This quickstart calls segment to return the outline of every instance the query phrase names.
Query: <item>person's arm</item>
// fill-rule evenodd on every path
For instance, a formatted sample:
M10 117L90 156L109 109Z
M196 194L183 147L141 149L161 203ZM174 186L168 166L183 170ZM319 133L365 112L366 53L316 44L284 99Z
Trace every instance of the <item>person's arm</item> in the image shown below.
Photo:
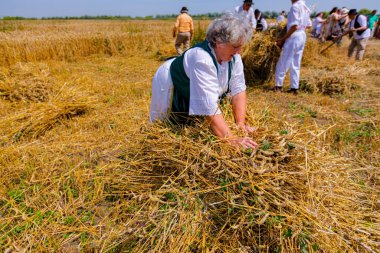
M338 14L334 14L333 17L334 22L335 21L339 21L339 20L348 16L347 14L340 15Z
M223 139L226 138L230 138L232 135L231 131L229 127L225 121L223 116L222 114L218 114L216 115L212 115L206 116L206 119L208 123L209 123L212 130L215 135Z
M287 24L291 27L290 28L285 35L281 38L277 40L276 44L281 48L282 48L287 39L298 29L298 25L300 25L301 19L301 14L300 10L296 9L292 7L289 13L288 19L288 23L290 19L291 21L291 23Z
M282 38L278 39L276 43L280 48L282 48L286 40L296 31L297 31L298 27L297 25L293 25Z
M190 40L191 42L194 36L194 28L193 21L191 18L190 27Z
M356 28L352 27L351 30L352 32L359 31L364 31L368 29L367 24L366 18L363 16L362 16L358 18L358 23L362 26L358 28ZM365 18L362 18L363 17Z
M348 34L350 34L351 37L353 34L353 29L352 31L353 26L351 22L353 21L349 21L347 24L348 28L347 26L347 29L345 29L341 36L338 37L337 39L338 39Z
M241 92L236 95L232 97L232 102L231 102L236 124L239 125L243 125L245 124L246 104L246 95L245 91L243 92Z
M175 38L177 34L179 26L179 15L176 20L175 27L174 25L173 32L173 38Z

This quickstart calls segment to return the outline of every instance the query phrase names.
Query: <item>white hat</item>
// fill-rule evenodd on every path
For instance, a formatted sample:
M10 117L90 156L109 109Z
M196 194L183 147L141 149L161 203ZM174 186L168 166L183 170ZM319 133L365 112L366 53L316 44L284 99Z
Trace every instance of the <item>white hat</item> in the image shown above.
M342 8L341 11L342 14L348 14L349 10L346 8Z

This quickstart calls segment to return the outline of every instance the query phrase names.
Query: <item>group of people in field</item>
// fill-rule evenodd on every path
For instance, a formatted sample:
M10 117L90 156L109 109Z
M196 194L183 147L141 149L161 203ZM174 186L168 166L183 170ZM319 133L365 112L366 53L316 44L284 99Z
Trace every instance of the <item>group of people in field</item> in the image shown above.
M320 39L322 42L330 40L335 42L339 45L342 41L343 36L348 35L352 38L348 53L349 58L353 56L355 49L356 51L356 60L362 60L368 40L372 37L380 39L379 19L377 15L377 11L373 10L370 14L366 16L358 13L356 9L349 10L345 7L342 8L334 7L329 13L326 19L323 18L323 12L317 13L317 14L313 21L313 28L310 36Z
M234 146L253 149L258 145L252 138L234 136L222 113L220 106L221 100L226 97L230 98L236 127L247 133L251 133L256 129L246 124L246 88L243 63L240 54L242 48L251 38L253 33L267 30L269 26L259 10L252 10L252 0L244 0L242 5L236 7L233 13L227 13L212 21L207 30L205 40L189 49L190 42L194 34L193 22L186 7L182 8L173 31L173 35L176 39L175 46L177 50L178 56L168 60L160 66L153 78L150 117L150 122L169 121L176 124L186 124L200 117L204 118L216 136ZM290 88L286 92L298 95L301 62L306 39L306 29L313 26L310 16L311 12L304 0L291 0L292 5L286 17L285 11L275 20L279 23L286 22L287 33L275 43L283 50L276 66L276 76L273 91L283 92L283 84L287 71L290 70ZM347 30L341 30L341 36L346 33L353 33L353 38L349 50L350 57L357 48L357 59L362 59L366 42L366 37L370 30L364 22L362 16L353 9L344 14L347 10L333 11L329 20L314 21L314 27L320 29L317 36L326 36L327 32L334 31L342 18L345 26L349 25ZM183 43L184 51L180 48ZM313 29L314 34L318 33Z
M318 12L313 20L313 29L311 34L313 37L321 39L322 41L331 40L342 35L346 30L351 28L349 26L352 20L349 16L349 10L345 7L339 9L338 7L334 7L329 13L327 17L324 19L324 12ZM363 20L365 19L365 22L370 30L370 36L375 38L380 39L379 18L377 14L377 10L373 10L369 15L362 15L358 14L357 17ZM352 15L355 12L351 11Z

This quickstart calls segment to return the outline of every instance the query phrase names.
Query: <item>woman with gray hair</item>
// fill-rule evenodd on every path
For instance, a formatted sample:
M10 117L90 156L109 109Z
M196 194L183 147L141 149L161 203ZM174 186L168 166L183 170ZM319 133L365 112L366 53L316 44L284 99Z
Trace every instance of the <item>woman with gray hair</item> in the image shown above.
M150 122L170 120L175 123L187 123L197 116L204 116L215 135L227 141L232 145L247 148L255 148L257 144L249 137L240 138L233 136L231 131L224 118L219 106L220 101L229 93L232 97L231 102L236 125L247 133L253 132L255 129L245 124L246 104L246 88L242 60L240 54L242 47L252 37L252 30L248 20L240 16L230 14L226 14L215 20L208 26L206 40L185 51L182 55L167 61L158 69L153 79L150 112Z

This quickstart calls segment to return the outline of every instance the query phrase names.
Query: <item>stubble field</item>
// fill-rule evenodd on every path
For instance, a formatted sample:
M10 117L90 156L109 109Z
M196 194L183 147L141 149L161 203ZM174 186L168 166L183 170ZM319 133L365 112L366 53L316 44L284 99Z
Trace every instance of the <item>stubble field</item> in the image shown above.
M173 21L3 21L0 25L0 195L0 247L3 252L15 252L380 252L380 181L379 176L380 158L380 66L380 41L370 40L364 61L356 62L346 58L348 39L339 48L334 46L321 56L319 52L324 46L308 38L301 74L301 92L298 96L267 91L274 81L259 84L249 78L247 121L259 129L251 136L260 144L257 150L236 150L217 140L203 122L184 128L162 125L149 125L148 120L152 77L165 58L175 54L171 33ZM196 33L204 32L209 21L195 21ZM233 122L230 107L226 103L222 109L231 126ZM252 45L248 45L243 53L248 56ZM266 55L251 53L258 60ZM237 136L243 134L234 129Z

